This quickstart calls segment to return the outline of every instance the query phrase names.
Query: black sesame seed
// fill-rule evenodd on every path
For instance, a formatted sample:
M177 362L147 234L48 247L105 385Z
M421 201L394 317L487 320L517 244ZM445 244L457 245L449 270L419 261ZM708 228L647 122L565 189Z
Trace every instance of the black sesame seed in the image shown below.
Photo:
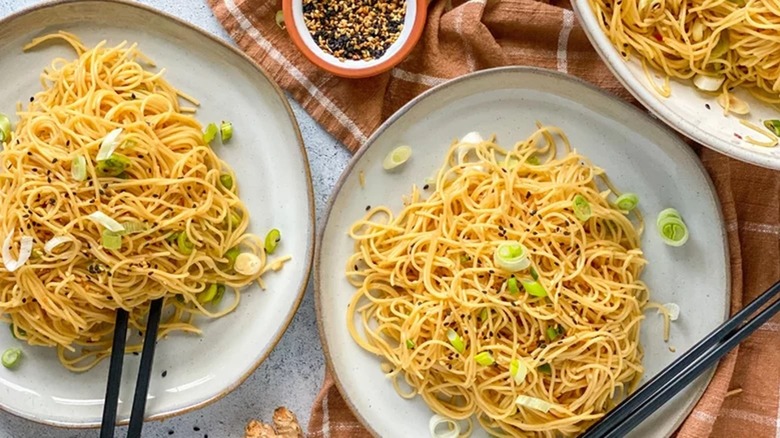
M165 378L167 375L167 370L164 370L161 375L162 378Z

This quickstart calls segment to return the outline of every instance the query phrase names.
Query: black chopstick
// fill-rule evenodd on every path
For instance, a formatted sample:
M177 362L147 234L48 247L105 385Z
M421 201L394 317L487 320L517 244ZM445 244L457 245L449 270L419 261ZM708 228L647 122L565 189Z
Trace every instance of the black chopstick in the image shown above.
M160 321L163 301L164 299L160 298L153 301L150 306L140 364L128 429L127 438L139 438L142 431L146 402L157 338L157 333Z
M780 299L772 301L780 296L780 280L758 297L666 368L585 432L580 438L615 438L624 436L689 384L767 321L780 311ZM770 304L753 318L748 318L767 304Z
M128 320L128 312L122 309L116 311L115 324L108 377L101 425L100 438L112 438L114 435L114 428L116 420L117 408L125 348Z

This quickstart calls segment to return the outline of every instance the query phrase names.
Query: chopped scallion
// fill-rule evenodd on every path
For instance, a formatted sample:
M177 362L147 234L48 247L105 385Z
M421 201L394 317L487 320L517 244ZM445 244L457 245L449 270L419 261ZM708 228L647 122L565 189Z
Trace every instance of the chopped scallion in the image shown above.
M487 351L482 351L484 352L481 352L475 356L475 360L479 365L486 366L490 366L494 364L495 362L494 358L493 358L491 353Z
M765 120L764 122L764 126L777 136L780 136L780 120L774 119L772 120Z
M216 297L218 290L218 284L210 284L203 292L199 293L197 299L201 304L205 304L210 302Z
M205 129L203 135L203 140L205 144L210 144L216 137L218 133L218 129L215 123L209 123Z
M507 291L512 295L516 295L520 292L517 279L513 277L512 277L507 280Z
M241 217L235 212L231 210L229 213L227 218L230 228L234 230L240 225L241 221Z
M398 147L393 150L387 155L383 161L383 168L386 170L390 170L395 168L405 163L411 157L412 153L411 146L403 145Z
M233 133L233 126L231 122L227 121L222 121L220 128L220 133L222 142L225 143L229 141L232 137Z
M0 114L0 143L7 142L11 139L11 123L8 117L4 114Z
M489 312L487 308L484 308L480 311L479 318L482 321L486 321L488 318Z
M546 297L547 293L544 287L537 281L522 281L521 279L521 283L526 292L531 295L538 297Z
M226 251L224 256L228 259L228 263L227 268L229 270L234 268L235 263L236 259L240 253L240 249L238 247L235 247L231 248Z
M274 228L268 232L265 238L264 245L265 250L267 254L273 254L277 247L281 239L281 234L278 229Z
M538 366L537 369L538 371L545 374L552 374L552 369L550 364L548 363Z
M218 284L217 287L217 291L214 297L211 302L212 305L215 306L219 305L223 297L226 290L226 286L222 284Z
M16 367L21 359L22 355L21 349L17 348L9 348L4 351L2 355L2 365L6 368L10 369Z
M515 403L519 406L525 407L547 413L554 405L544 400L537 398L524 395L519 395L516 400Z
M82 181L86 180L87 176L87 164L86 159L83 155L79 155L74 158L71 165L71 170L74 180L78 181Z
M527 250L520 242L512 241L507 241L500 244L494 253L494 263L496 266L509 272L516 272L527 268L530 264L530 260L527 254Z
M121 249L122 243L122 235L123 234L106 229L102 231L102 246L107 249L113 250L117 250Z
M513 359L510 363L509 372L516 384L522 383L527 375L528 368L524 361L517 359Z
M637 195L633 193L624 193L617 198L615 202L616 205L619 210L628 212L632 210L637 207L639 200Z
M659 213L656 224L660 235L664 242L668 245L676 247L684 245L687 241L689 237L688 229L682 218L677 210L673 208L668 208Z
M194 242L190 241L186 233L187 232L180 232L177 237L177 243L179 251L180 252L185 255L189 255L193 253L194 247Z
M221 184L224 188L231 191L234 185L233 177L229 174L224 174L220 175L219 180Z
M108 177L115 177L125 172L125 169L130 166L131 160L124 156L116 153L104 160L98 161L96 168L97 176Z
M546 329L546 333L547 337L550 342L554 341L561 335L563 331L562 327L558 326L551 326Z
M527 162L527 163L531 165L536 165L534 166L541 164L540 160L536 155L532 155L528 157Z
M167 241L167 242L172 244L177 241L180 233L178 232L174 232L170 234L164 239Z
M530 270L530 274L534 281L538 281L539 276L535 268L531 267Z
M457 334L454 330L450 329L447 332L447 337L450 343L459 353L463 353L465 349L465 344L463 338Z
M415 347L416 346L414 341L409 339L407 339L405 343L407 348L410 349L414 349Z
M590 204L583 196L578 194L574 198L572 202L572 206L576 217L581 221L587 221L591 217L592 213Z

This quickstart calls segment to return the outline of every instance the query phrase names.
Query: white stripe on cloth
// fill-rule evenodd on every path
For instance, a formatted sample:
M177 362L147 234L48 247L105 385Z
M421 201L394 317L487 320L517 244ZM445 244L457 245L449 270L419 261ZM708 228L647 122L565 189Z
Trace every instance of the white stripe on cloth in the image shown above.
M748 222L744 222L741 226L742 230L758 233L767 234L780 235L780 226L773 224L767 224Z
M433 87L448 81L448 79L444 78L440 78L422 74L409 72L398 68L394 68L391 72L392 76L398 79L419 84L430 87Z
M242 13L235 4L233 0L223 0L224 5L228 11L238 23L241 28L264 50L268 53L269 57L275 61L282 67L291 74L294 79L301 83L310 95L343 126L347 129L350 133L361 145L367 141L367 137L353 121L332 101L294 65L265 38L260 33Z
M557 69L559 72L568 73L568 59L567 48L570 34L574 24L574 13L568 9L563 9L563 22L558 40L557 59Z
M713 415L700 411L694 411L691 415L692 417L709 424L711 424L715 422L717 417Z
M330 426L329 411L328 404L329 392L327 392L324 397L322 403L322 411L323 415L322 420L322 436L326 438L330 437Z
M757 414L750 412L734 409L725 409L721 411L721 415L731 418L743 420L758 424L772 426L776 426L779 420L768 416Z
M775 438L780 438L780 386L778 389L778 396L777 401L778 405L776 417L777 417L776 424L776 433Z
M462 26L464 11L469 4L478 4L485 5L488 0L470 0L461 6L455 19L455 31L459 36L464 47L464 51L466 54L466 61L468 72L473 72L476 68L476 64L472 49L467 40L463 37Z

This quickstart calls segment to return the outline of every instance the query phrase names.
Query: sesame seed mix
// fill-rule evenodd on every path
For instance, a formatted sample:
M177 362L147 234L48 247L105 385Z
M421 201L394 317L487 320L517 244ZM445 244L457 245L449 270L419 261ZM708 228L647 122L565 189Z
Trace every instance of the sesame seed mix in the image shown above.
M349 60L363 60L367 61L380 58L398 38L402 30L406 9L406 0L303 0L304 19L308 30L319 47L342 61Z

